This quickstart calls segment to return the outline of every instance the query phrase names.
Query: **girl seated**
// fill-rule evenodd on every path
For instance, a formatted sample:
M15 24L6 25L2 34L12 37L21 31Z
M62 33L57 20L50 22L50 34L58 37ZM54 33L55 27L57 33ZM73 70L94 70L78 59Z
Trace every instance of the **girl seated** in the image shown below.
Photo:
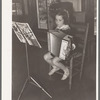
M62 76L61 80L65 80L69 75L69 71L68 67L66 67L61 63L62 59L58 57L53 55L53 54L49 52L45 54L44 57L45 61L53 67L51 71L50 70L49 75L53 75L54 73L60 69L61 69L64 71L63 78ZM71 35L70 32L71 29L69 25L69 15L68 11L64 10L62 10L58 12L55 16L56 29L54 30L59 30L63 32L67 35ZM76 47L74 43L73 42L72 45L73 51Z

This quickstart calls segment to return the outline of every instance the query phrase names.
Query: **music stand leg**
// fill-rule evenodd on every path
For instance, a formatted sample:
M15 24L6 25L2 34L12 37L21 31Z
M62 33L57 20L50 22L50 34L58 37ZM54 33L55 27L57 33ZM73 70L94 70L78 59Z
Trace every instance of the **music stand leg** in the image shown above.
M31 77L30 77L33 82L45 93L51 98L53 97L40 85L36 80Z
M28 71L28 75L27 78L19 95L18 100L19 100L24 90L27 83L27 82L29 82L30 79L34 82L33 84L36 86L38 86L43 92L46 93L46 95L48 95L51 98L53 97L37 81L31 77L29 73L29 62L28 62L29 60L28 60L28 50L27 50L27 42L25 43L25 48L26 48L26 63L27 63L27 71ZM36 83L34 84L34 83ZM35 84L36 84L36 85Z
M18 99L19 100L23 92L28 81L28 77L26 80L20 93Z

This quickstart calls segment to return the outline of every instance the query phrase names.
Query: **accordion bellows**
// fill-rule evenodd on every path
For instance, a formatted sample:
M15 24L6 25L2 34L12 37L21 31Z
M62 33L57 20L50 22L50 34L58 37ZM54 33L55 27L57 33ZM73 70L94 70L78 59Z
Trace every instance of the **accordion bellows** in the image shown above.
M71 44L71 39L69 37L73 38L71 37L73 36L67 35L61 31L57 31L51 30L49 31L47 37L48 35L48 51L52 53L53 55L58 57L64 60L65 60L65 59L67 55L65 55L69 53L69 50L68 53L65 53L66 50L67 52L69 44Z

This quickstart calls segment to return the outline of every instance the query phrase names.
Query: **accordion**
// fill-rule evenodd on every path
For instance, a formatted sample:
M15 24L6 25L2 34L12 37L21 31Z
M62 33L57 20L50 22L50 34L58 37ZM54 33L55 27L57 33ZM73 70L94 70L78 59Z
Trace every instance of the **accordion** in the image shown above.
M52 53L53 55L58 57L64 60L67 58L65 57L68 57L70 53L72 44L71 41L71 40L73 37L69 35L67 35L61 31L58 31L50 30L47 35L48 41L48 51Z

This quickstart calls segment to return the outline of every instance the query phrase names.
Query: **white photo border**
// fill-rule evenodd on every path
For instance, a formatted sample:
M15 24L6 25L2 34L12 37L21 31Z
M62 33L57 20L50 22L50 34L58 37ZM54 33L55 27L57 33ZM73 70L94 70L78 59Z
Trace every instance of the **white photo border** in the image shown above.
M1 34L2 38L2 44L1 51L2 51L1 53L2 57L1 61L2 65L1 72L2 73L1 78L2 79L1 82L1 100L12 100L12 0L2 0L2 20L1 18L2 24L2 36ZM99 60L98 62L99 53L98 55L99 49L99 33L98 35L99 29L98 30L99 26L99 23L97 23L97 34L96 38L97 36L96 47L97 47L96 50L96 58L97 56L96 65L97 65L96 68L96 100L98 100L99 95L98 94L99 89L98 87L99 83L98 78L99 80L99 71L98 73L99 69ZM97 22L99 22L99 10L98 12L99 6L99 0L97 0Z

